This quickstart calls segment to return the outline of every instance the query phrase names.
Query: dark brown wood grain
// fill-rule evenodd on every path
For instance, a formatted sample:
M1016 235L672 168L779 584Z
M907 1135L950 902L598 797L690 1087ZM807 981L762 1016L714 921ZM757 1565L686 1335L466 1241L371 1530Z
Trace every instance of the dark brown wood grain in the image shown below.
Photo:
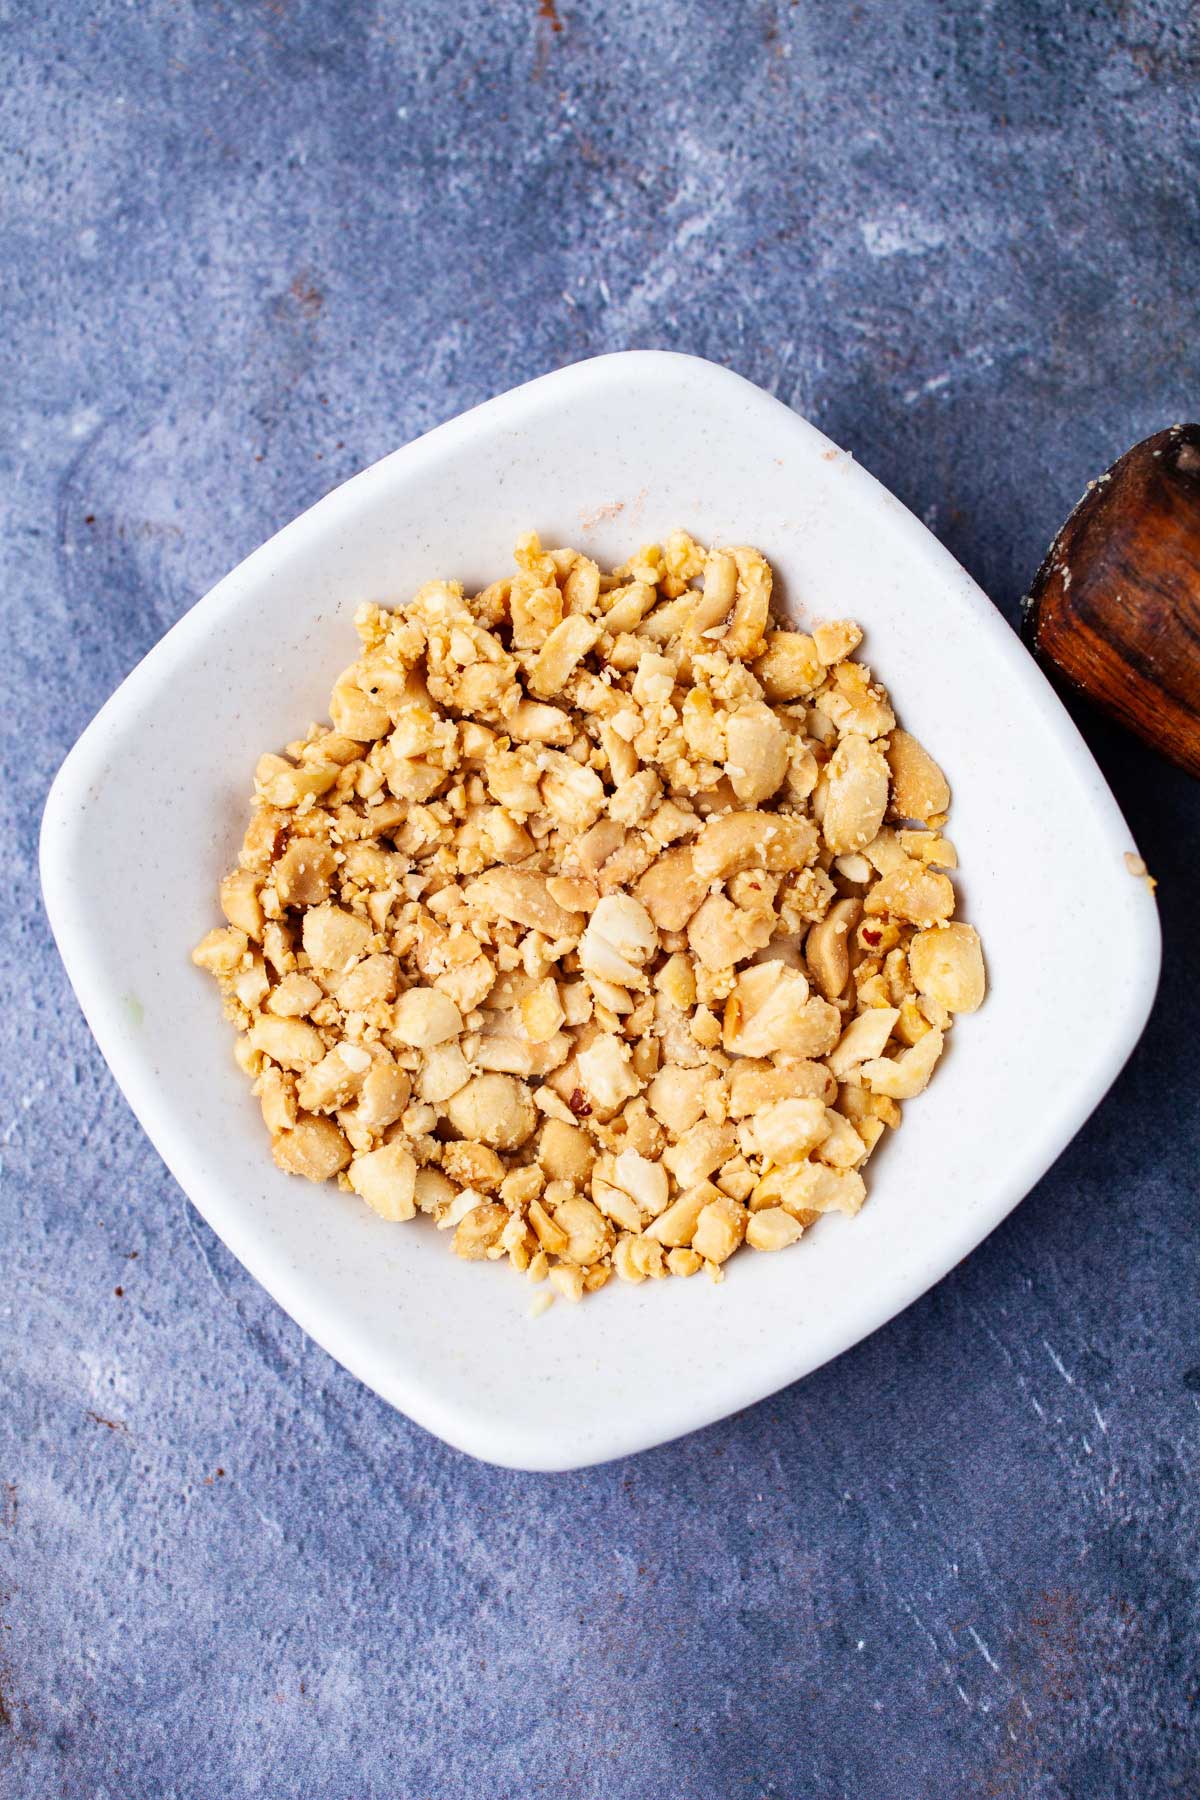
M1176 425L1137 444L1092 485L1064 525L1037 574L1024 608L1023 635L1041 662L1170 759L1200 777L1200 424Z

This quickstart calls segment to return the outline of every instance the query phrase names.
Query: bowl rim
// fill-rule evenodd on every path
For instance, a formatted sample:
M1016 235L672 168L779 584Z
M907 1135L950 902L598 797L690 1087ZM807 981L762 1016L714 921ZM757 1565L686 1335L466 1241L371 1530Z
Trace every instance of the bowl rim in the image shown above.
M42 889L51 927L81 1009L118 1086L174 1178L222 1240L290 1316L343 1366L418 1423L467 1453L513 1468L559 1470L597 1463L668 1441L713 1422L803 1376L869 1335L925 1292L1000 1223L1064 1149L1116 1078L1142 1033L1154 999L1161 961L1161 931L1153 899L1137 907L1138 930L1114 1010L1110 1040L1096 1063L1083 1109L1052 1113L1008 1166L981 1229L977 1218L932 1244L919 1282L897 1295L885 1286L856 1312L852 1329L830 1331L824 1348L764 1382L749 1381L742 1397L683 1395L668 1429L615 1425L574 1446L546 1440L534 1421L490 1420L431 1393L408 1371L374 1361L280 1268L268 1268L237 1203L213 1195L176 1130L172 1106L117 1030L114 1003L90 951L85 885L78 879L73 850L86 799L110 752L133 724L144 701L238 608L277 558L324 540L346 506L386 490L401 472L406 480L483 433L534 417L548 405L565 406L619 374L651 381L682 376L786 414L793 424L852 465L849 474L873 506L889 508L891 525L944 583L954 585L974 629L987 635L990 652L1024 691L1025 702L1037 707L1061 754L1071 761L1117 854L1134 846L1132 834L1087 745L1054 690L1002 616L954 557L890 491L808 421L740 375L704 359L673 351L629 350L581 359L487 400L389 453L327 493L247 556L188 610L138 662L80 735L57 772L45 802L39 848Z

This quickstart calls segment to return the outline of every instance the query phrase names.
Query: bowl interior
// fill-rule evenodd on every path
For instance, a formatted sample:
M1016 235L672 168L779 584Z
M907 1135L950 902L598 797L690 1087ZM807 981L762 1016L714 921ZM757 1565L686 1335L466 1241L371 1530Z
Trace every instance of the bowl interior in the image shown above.
M522 1466L567 1467L659 1442L760 1397L847 1347L925 1289L987 1233L1034 1182L1098 1101L1136 1040L1152 998L1159 954L1155 906L1121 860L1133 841L1078 734L1029 658L968 577L900 504L811 426L736 376L694 359L640 352L575 366L487 404L374 466L282 532L196 606L136 670L72 752L50 799L43 842L44 881L53 923L87 1017L131 1103L188 1195L246 1265L325 1348L421 1423L477 1454ZM784 609L800 622L851 615L867 632L863 654L891 692L899 716L944 764L954 793L949 833L959 849L961 910L982 932L992 991L983 1011L959 1023L937 1077L869 1167L869 1204L855 1221L829 1217L787 1255L737 1257L718 1293L702 1280L610 1288L584 1305L527 1318L532 1291L506 1270L460 1263L427 1223L391 1227L333 1189L313 1190L276 1172L210 982L188 963L189 948L216 919L215 882L236 855L256 757L325 715L332 679L356 654L352 610L364 597L396 602L433 575L481 585L508 569L516 534L529 528L612 563L678 525L702 540L754 542L776 566Z

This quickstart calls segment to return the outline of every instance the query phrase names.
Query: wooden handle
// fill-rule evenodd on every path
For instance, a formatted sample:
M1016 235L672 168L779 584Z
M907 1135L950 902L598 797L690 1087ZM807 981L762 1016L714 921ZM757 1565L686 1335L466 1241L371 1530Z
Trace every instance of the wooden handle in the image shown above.
M1040 661L1171 760L1200 777L1200 424L1176 425L1137 444L1090 487L1060 531L1037 574L1024 607L1022 634Z

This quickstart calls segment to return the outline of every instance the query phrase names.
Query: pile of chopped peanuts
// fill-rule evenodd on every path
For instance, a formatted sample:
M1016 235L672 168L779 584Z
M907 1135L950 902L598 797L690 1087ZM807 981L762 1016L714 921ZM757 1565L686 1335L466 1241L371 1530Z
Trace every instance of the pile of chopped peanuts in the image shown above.
M854 655L862 633L847 620L788 630L771 617L772 571L760 552L741 545L708 550L680 531L607 574L576 549L544 550L533 533L516 545L516 572L469 598L456 582L432 581L395 610L368 603L355 616L363 653L336 681L325 725L257 763L252 811L237 866L219 885L226 925L208 933L192 956L217 978L280 1168L319 1183L333 1177L388 1221L428 1214L462 1259L507 1261L540 1287L533 1310L624 1280L721 1273L737 1248L785 1249L828 1211L858 1212L869 1154L931 1077L955 1014L981 1005L986 977L976 930L953 919L955 850L943 835L950 793L939 765L896 721L886 693Z

